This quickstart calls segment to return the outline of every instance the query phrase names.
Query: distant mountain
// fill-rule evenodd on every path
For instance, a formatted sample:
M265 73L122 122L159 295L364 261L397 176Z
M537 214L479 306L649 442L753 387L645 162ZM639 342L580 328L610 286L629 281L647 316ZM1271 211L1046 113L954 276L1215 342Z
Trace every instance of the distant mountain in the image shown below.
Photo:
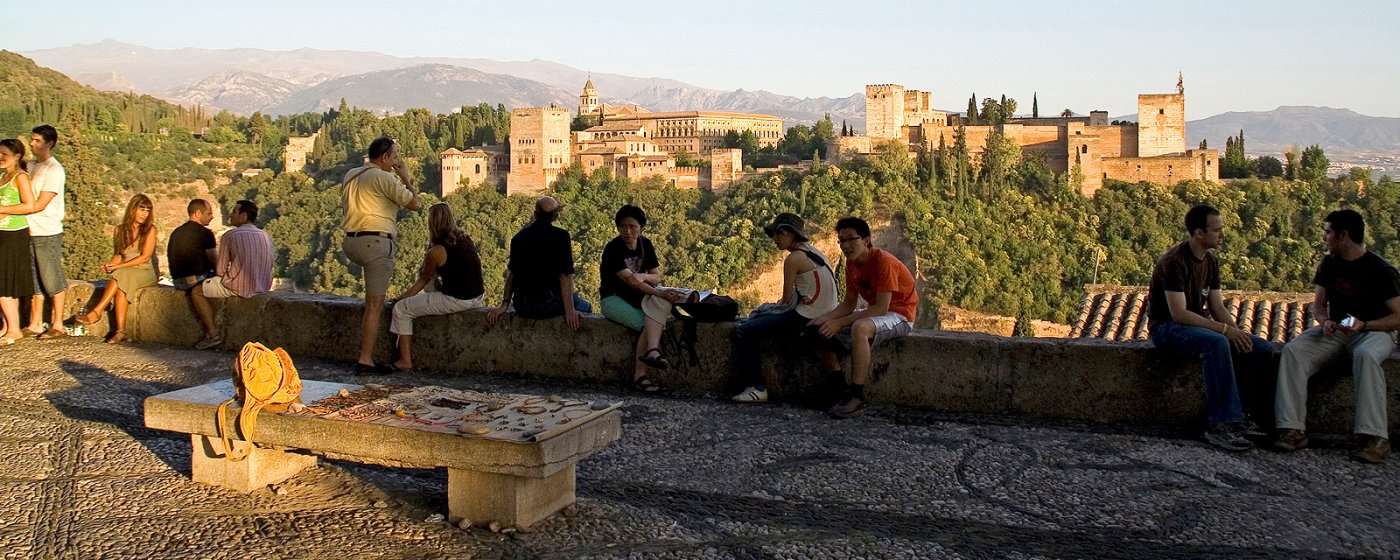
M1365 116L1350 110L1308 106L1283 106L1271 111L1247 112L1230 112L1187 123L1188 146L1197 146L1204 137L1209 145L1223 150L1226 138L1244 131L1246 150L1252 153L1281 152L1289 145L1296 144L1305 147L1316 143L1326 150L1349 152L1364 151L1400 151L1400 118Z
M378 113L403 111L408 108L421 107L435 113L449 113L465 105L502 103L509 107L544 106L551 104L573 108L577 103L576 97L557 88L531 80L493 74L446 64L425 64L407 68L387 70L338 78L295 92L279 103L263 108L264 112L272 115L323 111L337 107L341 99L356 107Z
M303 87L288 81L257 73L233 70L219 73L191 85L169 91L164 97L169 100L188 105L201 105L212 110L225 109L235 113L248 114L284 101Z
M340 96L320 87L322 81L425 65L454 66L524 80L566 92L567 101L554 94L541 97L538 92L480 100L511 105L511 99L545 99L573 107L585 81L591 79L607 102L619 104L637 103L654 110L697 109L770 113L795 122L812 122L829 111L834 119L863 123L863 94L837 99L825 98L803 99L766 92L729 91L701 88L671 79L634 77L604 73L593 73L545 60L501 61L473 58L424 57L402 58L380 53L310 49L275 51L256 49L153 49L108 39L98 43L32 51L23 53L44 66L59 70L89 85L141 92L184 103L228 97L219 107L246 114L259 109L273 115L291 108L320 106L322 98L334 97L332 104L338 104ZM315 91L300 91L257 108L251 91L238 84L227 88L215 77L231 72L250 80L250 74L280 80ZM347 102L397 113L414 106L406 97L392 103L386 93L362 100L346 94ZM448 100L448 107L457 107L477 100ZM362 86L351 88L363 93L374 93ZM269 97L276 97L278 89L267 90ZM445 106L437 101L432 107Z

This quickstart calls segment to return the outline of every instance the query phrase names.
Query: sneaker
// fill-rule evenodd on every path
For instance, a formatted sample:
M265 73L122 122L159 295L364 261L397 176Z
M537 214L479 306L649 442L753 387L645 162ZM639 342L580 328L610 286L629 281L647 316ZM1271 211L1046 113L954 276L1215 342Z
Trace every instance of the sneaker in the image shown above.
M1249 438L1261 438L1268 435L1253 421L1247 417L1243 420L1229 423L1232 428L1238 433Z
M764 403L768 402L768 392L764 389L759 389L755 387L748 387L741 393L732 397L731 401L742 403Z
M851 397L842 403L832 407L828 411L829 415L836 418L850 418L862 415L864 412L866 404L864 400L856 397Z
M1296 429L1281 429L1273 444L1274 448L1286 451L1293 451L1306 448L1309 442L1308 437L1305 431Z
M204 350L215 348L223 342L223 336L215 334L217 335L207 335L193 346L195 349Z
M1390 444L1388 439L1376 436L1366 436L1363 445L1352 454L1353 458L1359 461L1375 464L1383 462L1390 451Z
M1203 437L1209 443L1223 449L1231 451L1244 451L1253 447L1253 444L1240 433L1233 428L1229 423L1221 423L1213 424L1205 433Z

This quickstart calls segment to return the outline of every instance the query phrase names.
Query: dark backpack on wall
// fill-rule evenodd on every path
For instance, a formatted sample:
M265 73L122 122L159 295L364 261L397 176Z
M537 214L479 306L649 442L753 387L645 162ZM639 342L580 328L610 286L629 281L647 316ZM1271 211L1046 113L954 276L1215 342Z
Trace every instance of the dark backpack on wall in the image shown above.
M683 324L683 345L689 357L690 365L700 365L695 348L697 337L697 323L708 323L731 322L737 319L739 308L738 302L731 297L720 295L712 294L703 299L696 301L690 301L674 305L672 312Z

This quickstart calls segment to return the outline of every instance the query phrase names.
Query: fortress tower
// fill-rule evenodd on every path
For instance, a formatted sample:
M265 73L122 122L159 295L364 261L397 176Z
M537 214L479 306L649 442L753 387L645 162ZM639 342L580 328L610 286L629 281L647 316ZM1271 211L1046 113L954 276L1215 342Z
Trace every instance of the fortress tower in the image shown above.
M558 176L561 170L570 164L571 157L570 128L571 116L566 108L549 107L513 109L511 113L509 146L510 170L507 176L506 194L535 194L545 192Z
M866 105L866 135L872 138L883 140L892 140L901 138L901 134L904 123L905 104L906 98L903 86L895 84L866 85L865 93Z
M1176 94L1138 94L1138 157L1151 157L1170 154L1182 154L1186 153L1185 130L1185 103L1184 88L1179 76Z
M577 115L582 116L600 112L600 100L597 92L589 77L584 87L582 94L579 96L580 102Z

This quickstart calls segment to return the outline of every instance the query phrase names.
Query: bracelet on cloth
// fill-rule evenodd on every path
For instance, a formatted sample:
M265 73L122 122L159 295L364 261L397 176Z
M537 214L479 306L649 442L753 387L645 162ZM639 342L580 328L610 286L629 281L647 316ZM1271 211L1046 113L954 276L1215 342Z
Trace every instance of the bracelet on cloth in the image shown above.
M1222 326L1220 330L1220 334L1225 335L1226 335L1229 327L1229 325L1227 324L1222 323Z

